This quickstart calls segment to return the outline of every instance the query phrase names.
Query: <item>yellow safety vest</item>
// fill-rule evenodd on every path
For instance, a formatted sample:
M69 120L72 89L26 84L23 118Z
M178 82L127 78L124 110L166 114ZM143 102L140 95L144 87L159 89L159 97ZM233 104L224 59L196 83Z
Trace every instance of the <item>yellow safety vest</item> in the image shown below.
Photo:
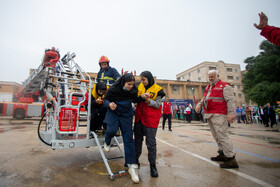
M143 84L141 82L138 87L138 96L142 95L144 93L150 93L150 97L152 100L156 100L156 98L158 94L158 92L163 88L159 86L160 85L154 84L149 88L147 89L149 90L145 90L145 88Z

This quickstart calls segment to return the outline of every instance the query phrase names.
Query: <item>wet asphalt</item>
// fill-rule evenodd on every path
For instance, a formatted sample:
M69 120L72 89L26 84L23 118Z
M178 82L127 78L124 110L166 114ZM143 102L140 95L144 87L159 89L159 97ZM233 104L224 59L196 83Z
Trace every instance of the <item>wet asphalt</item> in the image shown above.
M232 140L237 161L239 165L239 169L223 169L219 168L219 163L210 161L210 156L216 156L217 152L217 146L212 136L207 123L203 123L195 121L190 123L180 120L172 120L172 131L163 130L160 122L157 134L157 166L159 173L159 178L154 178L150 177L150 171L145 142L143 145L143 152L140 159L141 167L139 171L141 180L139 184L133 184L128 173L122 176L116 176L113 181L108 176L107 171L97 147L68 149L60 150L52 150L38 139L37 133L38 119L16 120L5 117L0 117L0 187L5 186L70 186L155 186L216 186L280 186L280 125L267 128L260 124L243 124L233 123L230 128L230 136ZM108 162L113 172L125 169L123 159ZM115 148L105 155L109 157L121 156L119 150Z

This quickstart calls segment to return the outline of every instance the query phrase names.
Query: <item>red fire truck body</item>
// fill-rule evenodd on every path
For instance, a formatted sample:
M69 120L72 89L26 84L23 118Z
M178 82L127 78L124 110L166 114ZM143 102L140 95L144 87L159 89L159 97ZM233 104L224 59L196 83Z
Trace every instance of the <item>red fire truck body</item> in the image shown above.
M44 108L43 103L25 103L7 102L0 102L0 115L7 116L13 116L13 118L20 119L22 119L30 117L40 117L44 114L43 113Z

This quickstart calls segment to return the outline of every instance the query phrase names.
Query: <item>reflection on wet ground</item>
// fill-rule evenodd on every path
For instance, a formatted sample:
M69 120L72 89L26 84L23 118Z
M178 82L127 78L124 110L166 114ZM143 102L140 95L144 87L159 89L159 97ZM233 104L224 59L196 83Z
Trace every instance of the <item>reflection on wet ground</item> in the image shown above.
M0 128L0 133L9 132L7 131L14 130L23 129L26 127L24 126L14 126L12 127Z
M10 186L12 183L14 178L18 176L17 175L16 173L9 173L5 171L0 171L0 180L1 182L0 186Z
M280 145L280 138L272 137L270 137L262 135L251 135L241 134L230 132L231 135L235 135L245 137L256 139L258 139L266 141L272 144L275 144ZM210 129L200 129L198 130L210 131Z

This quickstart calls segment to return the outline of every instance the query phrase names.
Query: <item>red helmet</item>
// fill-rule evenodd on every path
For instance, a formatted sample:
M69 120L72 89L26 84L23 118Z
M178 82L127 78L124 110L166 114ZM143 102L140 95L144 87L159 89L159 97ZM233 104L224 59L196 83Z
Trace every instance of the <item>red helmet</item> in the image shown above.
M105 56L101 56L99 60L99 63L105 62L109 63L111 61Z

